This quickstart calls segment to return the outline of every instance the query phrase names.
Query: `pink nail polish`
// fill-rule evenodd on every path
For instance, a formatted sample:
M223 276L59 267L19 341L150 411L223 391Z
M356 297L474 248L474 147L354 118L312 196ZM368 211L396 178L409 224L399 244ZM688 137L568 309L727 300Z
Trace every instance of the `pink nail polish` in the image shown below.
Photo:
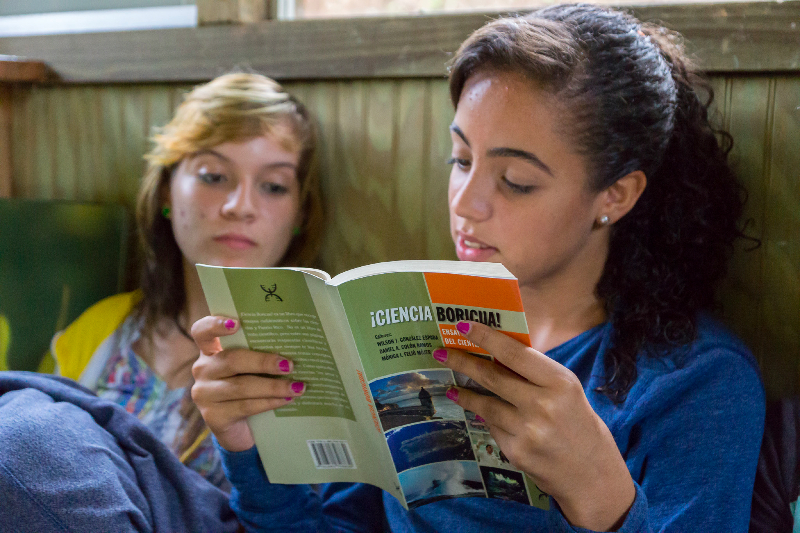
M475 420L482 423L486 421L481 417L482 416L476 414L475 416Z
M290 362L286 359L284 359L279 362L278 366L280 371L282 372L286 372L286 373L290 372Z
M302 382L294 382L291 384L291 388L294 393L299 394L303 392L306 385Z
M225 322L224 326L225 324L226 329L230 329L229 330L234 328L236 324L234 320L230 319L229 319Z
M444 362L447 360L447 356L448 354L446 349L440 348L435 350L432 353L433 358L440 362Z
M287 398L284 398L286 402L290 402L293 401L294 398L290 397L285 397Z
M447 398L455 402L458 400L458 390L453 388L451 388L447 390L446 395Z
M469 333L469 332L471 328L470 324L466 322L458 322L456 326L457 329L460 333L465 334Z

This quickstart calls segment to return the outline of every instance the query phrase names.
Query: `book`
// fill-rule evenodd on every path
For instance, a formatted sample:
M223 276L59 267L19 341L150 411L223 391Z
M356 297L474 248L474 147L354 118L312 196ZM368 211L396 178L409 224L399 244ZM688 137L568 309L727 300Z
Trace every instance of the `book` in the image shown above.
M211 314L239 318L241 329L220 339L224 348L245 347L252 350L282 354L294 362L294 374L284 378L307 383L304 394L285 406L247 418L262 462L270 482L290 484L357 482L372 484L390 493L407 509L442 499L458 497L487 497L507 499L547 509L550 500L527 475L511 466L481 421L445 397L446 390L455 385L489 393L474 381L441 365L431 355L437 347L457 348L491 360L491 356L459 334L455 327L461 319L481 322L531 346L517 280L502 264L450 261L396 261L363 266L332 277L320 270L297 268L233 268L196 265Z

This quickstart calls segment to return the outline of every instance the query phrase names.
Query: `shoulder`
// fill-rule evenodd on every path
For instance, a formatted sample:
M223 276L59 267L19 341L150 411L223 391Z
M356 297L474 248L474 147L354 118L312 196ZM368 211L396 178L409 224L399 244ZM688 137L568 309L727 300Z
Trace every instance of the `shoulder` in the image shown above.
M60 374L73 379L77 379L95 351L122 323L141 299L141 291L134 291L119 294L103 299L86 310L64 330L55 336L52 345L51 350L58 366Z
M756 360L746 345L718 321L707 315L700 315L697 324L697 335L694 341L684 346L673 348L654 356L645 354L641 355L637 365L638 379L631 391L632 399L638 403L658 405L667 410L683 407L704 411L720 411L736 412L742 415L751 415L762 422L765 405L765 395L760 373Z

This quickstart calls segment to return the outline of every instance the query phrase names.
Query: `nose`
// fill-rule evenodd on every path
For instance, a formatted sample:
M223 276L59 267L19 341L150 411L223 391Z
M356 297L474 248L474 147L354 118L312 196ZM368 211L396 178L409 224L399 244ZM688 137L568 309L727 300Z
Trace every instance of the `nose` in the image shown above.
M223 216L231 218L249 219L254 217L256 213L256 207L254 203L254 193L247 180L241 180L236 185L228 194L226 199L222 206L222 212Z
M450 211L457 216L474 221L484 221L492 216L491 196L494 186L493 180L488 176L480 176L477 166L473 166L468 174L453 172L450 179Z

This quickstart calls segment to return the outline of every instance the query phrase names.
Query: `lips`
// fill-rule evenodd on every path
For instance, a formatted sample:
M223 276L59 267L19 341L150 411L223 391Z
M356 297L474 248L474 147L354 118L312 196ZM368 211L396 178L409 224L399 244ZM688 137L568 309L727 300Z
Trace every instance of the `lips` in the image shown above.
M256 246L255 242L245 236L237 234L224 234L214 238L214 241L236 250L248 249Z
M471 236L458 232L456 238L456 253L460 260L467 261L486 261L497 252L497 248L488 245L478 240Z

